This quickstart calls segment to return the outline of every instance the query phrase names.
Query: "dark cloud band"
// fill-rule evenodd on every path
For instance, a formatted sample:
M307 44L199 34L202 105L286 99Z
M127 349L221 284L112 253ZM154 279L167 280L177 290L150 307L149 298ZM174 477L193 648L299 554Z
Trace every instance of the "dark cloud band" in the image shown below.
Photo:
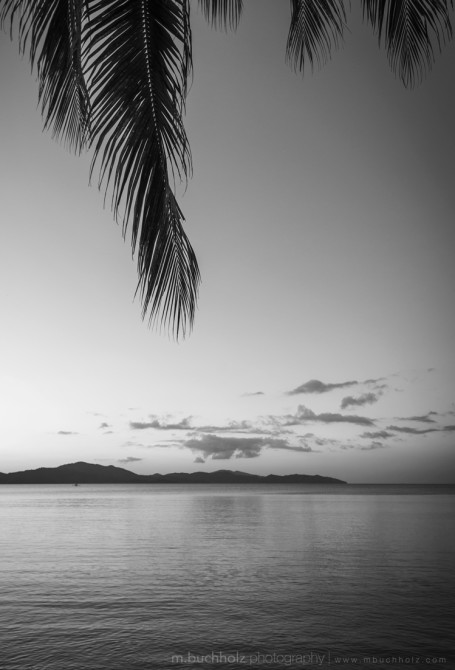
M296 388L288 392L287 391L287 395L308 394L312 394L316 393L319 394L328 392L336 389L348 387L353 386L358 384L358 382L353 380L340 383L329 383L327 384L320 381L321 380L312 379L303 384Z

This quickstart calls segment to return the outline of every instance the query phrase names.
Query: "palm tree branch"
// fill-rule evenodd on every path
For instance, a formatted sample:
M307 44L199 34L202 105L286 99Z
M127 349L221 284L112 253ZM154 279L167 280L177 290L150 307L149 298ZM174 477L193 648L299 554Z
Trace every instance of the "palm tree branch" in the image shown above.
M199 5L205 18L213 27L220 28L229 28L233 30L237 28L241 15L243 7L243 0L199 0Z
M164 327L173 324L176 335L181 331L185 335L187 323L185 318L187 314L190 326L194 318L196 299L194 287L199 284L200 276L196 258L182 225L183 216L172 192L165 193L166 215L165 225L157 225L156 235L153 244L145 244L141 246L142 251L139 255L140 281L138 286L143 302L143 319L148 311L146 305L151 305L150 314L150 322L159 320Z
M151 322L158 321L172 327L175 337L184 334L193 321L200 277L195 255L183 230L183 217L170 185L170 177L186 180L191 172L191 156L182 118L191 63L188 4L177 0L97 0L91 4L86 37L90 42L89 84L92 95L92 143L94 147L93 171L96 163L100 167L99 185L104 185L111 194L111 205L116 218L121 217L124 237L130 225L132 251L137 254L139 280L138 289L142 299L144 317L149 312Z
M346 20L346 13L343 0L291 0L291 21L286 48L286 60L297 70L303 72L307 60L313 69L315 61L320 65L325 63L329 60L333 48L337 48L343 37Z
M449 7L453 9L453 0L389 0L362 0L364 18L370 23L377 34L379 43L384 41L392 70L401 79L405 86L413 87L422 80L427 71L431 70L435 60L435 45L440 52L443 46L452 36L452 27L449 12Z
M89 96L83 71L81 46L82 36L83 8L82 0L7 0L3 5L0 19L3 23L9 15L12 31L16 13L19 17L18 33L21 53L28 52L32 69L37 65L39 85L39 94L45 129L51 129L54 137L63 140L70 149L80 152L87 139L90 109Z

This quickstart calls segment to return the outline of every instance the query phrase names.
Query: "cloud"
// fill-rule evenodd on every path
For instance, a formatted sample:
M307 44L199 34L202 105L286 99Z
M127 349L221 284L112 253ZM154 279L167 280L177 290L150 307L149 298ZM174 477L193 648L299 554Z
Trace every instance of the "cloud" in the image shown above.
M129 424L131 429L136 430L142 430L150 428L154 428L154 422L141 422L131 421Z
M445 432L446 431L448 432L455 431L455 425L446 425L440 430Z
M108 428L112 427L109 425L111 424L105 423L107 422L102 422L99 427L99 429Z
M257 457L263 448L264 444L263 438L247 438L221 437L210 433L205 434L198 438L192 438L184 442L184 445L192 450L201 452L204 458L211 458L215 460L226 460L235 455L246 458Z
M356 415L344 415L337 413L325 413L317 414L303 405L299 405L296 414L288 416L284 424L285 426L298 425L308 422L335 423L352 423L352 424L368 426L374 425L374 421L369 418Z
M144 445L138 445L148 449L166 449L174 447L182 448L182 444L181 440L175 439L170 440L164 440L160 442Z
M318 446L333 445L337 443L337 441L332 439L322 438L319 437L314 439L315 442Z
M245 420L240 421L230 421L228 424L215 426L215 425L198 426L194 427L194 432L209 433L225 432L248 433L257 433L258 431L254 429L250 421Z
M163 430L187 430L191 429L190 421L191 417L187 417L176 423L167 423L160 420L156 418L149 422L141 422L131 421L129 425L131 429L136 430L152 429Z
M194 459L194 461L192 462L197 463L205 463L205 461L202 457L198 456Z
M275 444L268 447L272 449L282 450L286 450L296 452L308 453L314 451L311 446L307 445L293 446L288 444L283 440L276 440L277 443L280 442L284 444Z
M372 441L370 445L361 447L360 450L364 450L368 451L385 448L388 446L378 441Z
M118 459L118 462L123 463L125 464L135 462L144 460L142 458L132 457L133 456L129 456L123 459Z
M286 440L269 437L242 437L220 436L212 434L204 434L196 438L191 438L183 442L183 446L195 452L200 452L205 459L210 458L214 460L227 460L233 457L238 458L254 458L259 456L262 450L266 448L277 449L287 449L299 452L306 452L312 450L304 447L293 447L286 442Z
M72 435L76 435L80 434L74 431L59 430L57 433L59 435L63 435L67 436Z
M243 394L242 393L243 397L247 397L260 396L264 395L264 392L260 391L256 391L258 392L247 392Z
M380 394L369 393L365 393L357 397L349 396L344 397L341 402L341 409L345 409L351 406L363 406L367 404L372 404L378 401Z
M120 445L123 447L143 447L144 445L135 441L136 440L129 440Z
M316 416L316 420L320 422L327 423L350 423L363 426L370 426L374 425L374 421L368 417L364 417L356 415L343 415L335 413L323 413Z
M400 426L391 425L387 426L387 430L392 430L398 432L409 434L425 434L433 432L439 432L439 429L435 428L419 429L407 426L400 427Z
M359 384L357 381L350 381L338 383L329 383L327 384L320 381L321 380L312 379L303 384L296 388L288 392L287 391L287 395L306 394L313 393L321 394L319 393L325 393L339 388L343 388Z
M394 436L393 435L393 434L388 432L384 430L380 431L372 432L365 432L360 435L361 438L382 439L386 439Z
M433 423L437 422L433 419L429 417L433 416L437 416L439 414L435 411L431 411L427 413L427 414L419 416L403 417L399 420L412 421L431 423Z

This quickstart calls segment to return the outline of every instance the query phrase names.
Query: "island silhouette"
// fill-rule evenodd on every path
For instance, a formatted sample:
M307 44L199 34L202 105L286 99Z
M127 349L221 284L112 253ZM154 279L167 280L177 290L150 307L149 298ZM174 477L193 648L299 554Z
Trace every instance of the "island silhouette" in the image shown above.
M36 469L7 473L0 473L0 484L133 484L137 483L146 484L157 484L161 483L170 484L192 483L199 484L278 484L282 483L303 484L347 484L343 481L332 477L316 475L298 474L280 475L272 474L265 476L230 470L220 470L212 472L200 472L187 473L183 472L164 474L157 473L149 475L140 475L123 468L111 465L107 466L82 462L77 462L52 468L41 467Z

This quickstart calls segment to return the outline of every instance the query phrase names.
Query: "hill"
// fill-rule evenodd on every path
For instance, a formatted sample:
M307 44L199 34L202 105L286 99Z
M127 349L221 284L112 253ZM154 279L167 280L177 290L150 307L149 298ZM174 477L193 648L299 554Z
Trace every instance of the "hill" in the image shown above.
M10 473L0 473L0 484L69 484L78 483L82 484L145 483L222 483L248 484L257 483L272 484L276 483L319 484L343 484L347 482L333 478L316 475L295 474L289 475L273 475L263 476L246 473L240 471L220 470L213 472L176 473L164 474L140 475L120 467L78 462L51 468L41 468Z

